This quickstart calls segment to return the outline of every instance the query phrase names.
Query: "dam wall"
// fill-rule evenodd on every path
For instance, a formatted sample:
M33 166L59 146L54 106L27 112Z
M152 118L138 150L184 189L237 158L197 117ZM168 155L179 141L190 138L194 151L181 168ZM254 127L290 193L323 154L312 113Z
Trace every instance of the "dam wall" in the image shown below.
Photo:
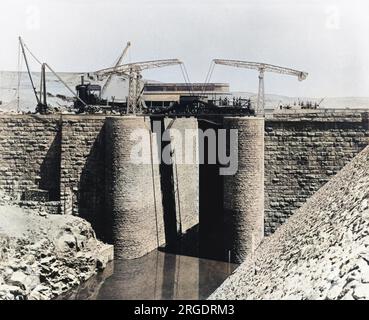
M19 200L24 196L24 191L35 189L43 189L49 191L48 200L59 200L60 194L60 164L59 160L61 156L61 126L57 118L53 117L6 115L0 115L0 188L13 198Z
M56 120L61 128L60 158L54 160L60 163L60 195L59 197L62 214L69 214L78 215L87 220L92 224L99 237L105 239L104 235L105 221L103 213L105 208L105 117L95 116L85 116L81 117L71 116L64 116Z
M0 117L0 189L24 207L37 208L52 213L79 215L91 222L99 238L105 240L108 218L106 193L107 181L107 153L110 149L106 135L107 117L103 115L50 115L46 116L28 115L2 115ZM272 118L265 121L264 149L265 235L272 233L280 225L316 191L368 144L369 140L368 119L368 112L362 110L348 111L323 111L277 114ZM171 236L183 233L198 223L201 206L209 211L209 221L222 219L222 214L216 214L217 207L223 203L223 178L219 179L212 177L218 170L218 166L201 170L202 165L184 164L175 159L171 166L159 167L155 182L164 215L164 208L174 208L174 213L170 217L172 225L170 230L164 230L166 241ZM181 131L187 128L195 129L201 124L194 118L178 118L172 123L173 119L165 118L162 124L163 128ZM180 157L178 143L170 138L170 143L174 157ZM168 198L165 191L167 187L173 189ZM162 184L168 177L173 180L168 185ZM215 228L201 226L205 232ZM213 126L204 121L200 127ZM152 197L144 192L141 197ZM205 204L201 197L208 199ZM211 190L218 192L215 196ZM220 184L219 188L214 184Z
M62 115L37 116L33 115L0 115L0 190L4 191L9 197L23 207L42 210L54 214L68 214L79 215L91 223L99 238L106 241L110 240L111 215L115 212L122 213L122 221L147 221L144 225L151 229L143 228L143 224L134 223L138 230L145 231L149 234L146 240L131 253L136 257L168 242L168 234L164 233L163 206L168 200L161 181L172 179L174 210L169 213L174 216L175 232L173 237L176 238L189 229L198 224L198 164L182 164L179 160L166 171L159 172L158 165L154 166L154 173L151 164L144 165L141 169L129 167L128 152L133 143L129 133L118 131L125 128L125 121L130 121L128 117L121 117ZM172 128L182 132L186 128L197 130L197 120L193 119L176 119ZM131 129L144 129L151 135L151 117L137 117L136 122ZM159 221L145 219L153 212L153 187L155 188L156 212ZM115 228L119 230L121 222L115 218ZM121 257L133 258L124 254L128 251L123 247ZM130 217L126 216L127 211L136 214ZM151 137L155 149L155 135ZM170 139L169 145L176 143ZM116 209L109 206L117 204ZM115 119L119 125L113 125ZM115 175L122 172L123 176ZM150 230L156 225L155 230ZM117 169L112 172L111 168Z
M274 232L278 226L284 223L293 212L303 204L322 186L369 143L368 112L363 110L321 111L314 111L299 113L293 112L289 113L275 114L273 119L267 119L265 123L265 231L266 235Z

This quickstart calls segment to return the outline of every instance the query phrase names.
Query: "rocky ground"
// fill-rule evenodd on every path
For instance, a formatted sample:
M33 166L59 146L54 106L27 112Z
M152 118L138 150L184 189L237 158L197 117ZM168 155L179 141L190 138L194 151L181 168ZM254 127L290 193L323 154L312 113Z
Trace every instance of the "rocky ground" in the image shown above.
M89 223L77 217L62 215L47 215L41 212L26 210L8 204L0 193L0 300L27 299L40 300L54 298L85 281L99 270L104 269L108 261L112 259L112 246L106 245L97 240Z
M369 299L369 147L367 147L309 200L282 226L271 236L265 239L253 256L243 263L212 295L209 299Z

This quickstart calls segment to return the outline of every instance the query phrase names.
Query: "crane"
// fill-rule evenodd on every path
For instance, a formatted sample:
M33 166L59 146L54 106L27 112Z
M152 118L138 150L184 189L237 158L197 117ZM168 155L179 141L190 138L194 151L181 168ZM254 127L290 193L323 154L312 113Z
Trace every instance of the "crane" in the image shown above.
M47 106L48 108L47 102L46 79L46 69L52 72L57 79L63 84L82 105L87 106L87 105L70 87L50 66L48 63L42 63L30 50L21 37L19 37L19 42L21 49L26 65L31 85L35 95L37 103L36 111L44 115L47 111ZM37 63L41 65L40 91L38 96L29 65L27 57L25 50L27 50L31 56Z
M118 66L122 64L123 59L128 51L128 50L131 45L131 43L129 42L127 42L126 46L123 51L118 60L113 68L118 68ZM106 80L105 83L102 88L101 95L104 95L105 92L110 83L113 76L113 74L110 74Z
M102 77L108 77L114 75L127 76L129 81L129 85L127 101L127 113L131 113L136 114L138 107L141 111L141 102L140 98L143 88L141 85L142 74L141 76L142 71L155 68L158 68L175 65L180 65L184 64L179 60L177 59L166 59L162 60L157 60L138 62L130 63L117 66L100 70L93 73L98 79Z
M37 104L37 106L41 105L41 101L39 97L38 96L34 82L32 76L28 61L27 56L25 50L26 46L22 38L19 35L19 42L23 56L26 66L32 89L36 98Z
M254 62L242 61L238 60L218 59L214 59L212 63L240 68L244 68L251 69L259 71L259 84L257 102L256 111L256 115L264 116L265 105L264 88L264 72L272 72L287 75L297 76L299 81L305 80L308 74L306 72L278 66L270 64Z

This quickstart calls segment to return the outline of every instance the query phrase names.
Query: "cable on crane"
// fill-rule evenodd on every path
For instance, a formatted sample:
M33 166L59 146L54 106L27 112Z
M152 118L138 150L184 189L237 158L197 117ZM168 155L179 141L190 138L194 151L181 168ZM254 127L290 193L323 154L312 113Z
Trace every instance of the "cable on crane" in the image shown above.
M179 229L181 235L182 233L182 221L181 206L180 191L179 187L177 163L176 151L174 147L173 151L174 157L174 163L176 179L176 190L178 205L179 224Z
M125 75L129 77L128 89L128 93L127 114L131 112L135 115L137 107L136 102L139 97L138 87L138 83L140 80L141 72L148 69L157 68L174 65L183 63L177 59L162 59L164 60L142 61L143 62L130 63L121 65L117 68L107 68L100 70L94 72L94 75L103 77L112 74L116 74Z
M20 88L20 84L22 76L22 61L23 61L21 57L21 46L19 41L18 46L18 75L17 92L17 112L19 112L19 101L20 97L19 96Z
M179 65L182 73L182 75L184 79L185 83L188 83L188 79L187 78L183 67L183 63L182 63Z
M151 166L152 181L153 191L154 207L155 215L156 233L157 247L161 246L160 245L159 235L158 222L157 203L156 192L155 188L156 188L155 180L154 165L153 148L153 144L152 137L153 133L150 127L148 130L150 138L150 146ZM145 125L147 127L146 122Z
M298 80L300 81L304 80L308 76L307 72L296 70L289 68L282 67L270 64L254 62L238 60L222 59L215 59L212 61L216 64L219 64L233 67L250 69L259 71L259 86L257 99L257 103L256 107L255 112L257 116L265 116L265 104L264 81L264 72L272 72L287 75L297 76Z
M47 63L44 64L57 78L72 94L74 96L87 107L88 105L81 99L78 96L66 83ZM20 37L20 40L19 45L23 48L27 50L36 62L40 64L42 66L43 64L31 51ZM33 85L34 91L36 90L33 83L32 77L30 76L32 87ZM26 64L27 62L26 57L24 53L25 59ZM38 97L36 94L36 98L38 101L39 103Z
M45 65L58 79L73 95L74 96L87 107L88 105L79 97L78 96L66 83L46 62Z
M19 42L21 46L22 51L24 59L27 69L27 70L31 84L38 106L40 103L39 97L38 97L36 88L34 84L30 68L28 62L27 55L26 57L25 49L23 41L21 37L19 37Z
M185 81L188 85L190 95L193 96L194 96L194 92L192 84L188 75L187 69L186 68L184 64L182 64L184 63L180 64L181 68Z
M201 94L204 95L206 90L206 86L210 83L210 81L214 70L215 64L213 60L210 64L207 75L206 76L205 80L203 85Z
M186 84L190 83L189 82L185 73L183 66L183 64L180 64L180 68L181 68L182 75ZM190 90L190 89L188 86L189 90Z
M12 77L10 81L9 80L10 89L9 87L1 86L1 91L3 91L3 87L4 88L8 90L12 90L13 83L16 81L16 87L15 91L7 103L3 104L0 108L3 107L7 108L6 107L12 104L15 98L17 102L16 111L19 112L19 95L20 89L19 91L20 86L21 70L21 62L22 64L21 56L21 52L20 43L18 43L17 65L16 73Z
M19 41L18 46L18 75L17 92L17 112L19 112L20 106L19 107L20 101L20 85L22 74L22 62L23 60L21 58L21 45Z
M35 61L41 65L42 65L41 61L34 55L24 42L23 43L24 48L30 53L30 54L34 59Z
M186 66L182 63L178 66L180 66L183 78L188 88L188 91L192 97L194 95L192 85L186 69Z

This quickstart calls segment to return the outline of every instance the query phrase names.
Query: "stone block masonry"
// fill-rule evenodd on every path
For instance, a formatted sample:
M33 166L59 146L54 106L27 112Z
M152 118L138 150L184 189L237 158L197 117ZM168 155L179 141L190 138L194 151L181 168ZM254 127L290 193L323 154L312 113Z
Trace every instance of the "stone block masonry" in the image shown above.
M244 262L215 292L209 299L288 300L369 300L369 204L368 200L369 180L369 147L367 147L359 154L306 202L302 207L297 210L291 218L272 235L266 238L256 251L254 256Z
M322 111L276 114L273 119L267 120L265 124L265 231L266 235L274 232L278 226L284 223L296 209L300 207L322 186L369 143L368 118L368 112L362 110Z
M106 116L51 115L47 116L25 115L2 115L0 117L0 188L17 201L22 201L24 207L32 207L36 206L29 194L43 194L36 190L48 191L47 201L40 203L41 209L66 214L80 215L91 222L99 237L104 240L106 165ZM281 224L316 191L368 144L369 140L368 121L368 112L362 110L348 111L281 114L265 121L265 234L271 234ZM175 196L175 205L177 212L180 204L183 231L195 223L197 218L186 213L195 211L198 200L195 196L197 193L195 177L187 174L190 169L184 165L177 167L177 173L173 177L179 179ZM183 119L184 122L177 122L172 128L190 125L195 128L195 123L184 123L189 120ZM218 195L209 194L209 201L216 203Z
M49 191L49 200L59 200L60 184L60 165L61 127L58 118L52 117L29 116L19 115L0 115L0 189L3 190L15 200L22 200L25 191L33 189L43 189Z
M247 257L253 253L260 243L264 235L264 118L232 117L226 117L224 120L224 128L238 131L238 172L234 175L228 175L224 176L224 212L226 229L225 232L227 245L226 249L232 262L240 263Z
M103 240L109 240L106 231L108 221L107 216L106 181L106 152L111 150L107 142L105 129L106 117L102 116L51 115L47 116L19 115L0 115L0 190L4 190L14 200L18 201L22 207L55 213L79 215L91 223L99 238ZM197 178L198 172L195 168L192 173L186 168L178 166L175 176L176 180L176 210L182 207L181 233L190 228L198 222ZM141 184L148 189L151 185L151 193L145 192L137 193L136 205L143 203L140 199L149 198L152 194L152 186L151 175L146 175L147 171L144 175L148 180ZM155 183L157 202L162 200L161 180L159 172L155 171ZM159 230L159 244L164 244L163 231ZM144 250L156 248L158 243L155 239L154 247L149 246ZM132 179L138 176L136 170L132 170ZM126 184L124 190L135 187L131 184ZM158 216L163 215L158 204ZM150 118L146 118L147 126L150 127ZM123 150L127 150L131 144L127 144ZM141 181L137 180L135 186L139 186ZM192 128L197 121L192 119ZM127 136L123 143L130 142ZM148 208L142 208L145 213Z
M112 235L112 242L115 247L115 254L116 258L131 259L140 257L165 243L164 231L163 212L161 201L159 165L151 162L151 151L157 152L156 140L151 138L150 119L142 117L122 117L118 118L106 118L106 205L107 217ZM137 141L131 139L131 135L138 130L146 134L140 142L142 154L148 158L143 163L132 163L131 152Z
M104 137L105 133L104 128L105 116L63 116L61 120L62 134L61 144L60 171L60 191L61 211L65 214L70 214L79 215L89 221L93 226L99 237L105 240L104 233L104 221L102 214L105 210L105 141Z

